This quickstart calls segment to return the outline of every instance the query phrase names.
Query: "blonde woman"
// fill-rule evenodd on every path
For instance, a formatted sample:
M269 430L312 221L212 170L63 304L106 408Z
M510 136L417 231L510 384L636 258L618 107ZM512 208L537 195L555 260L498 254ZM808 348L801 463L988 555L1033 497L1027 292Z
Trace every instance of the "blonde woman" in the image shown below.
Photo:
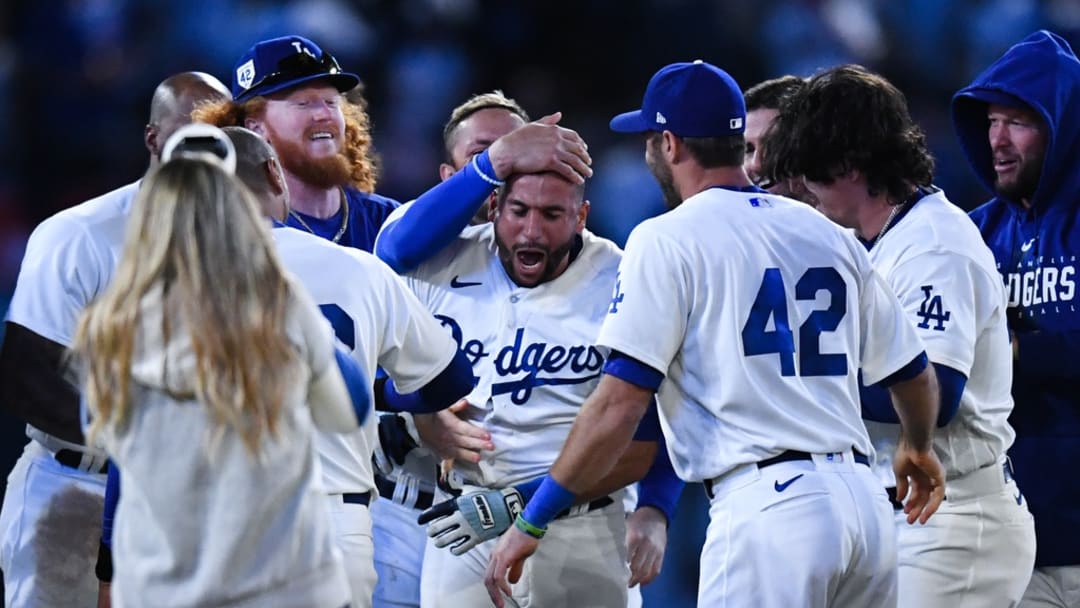
M103 445L123 475L123 488L113 531L113 550L117 566L111 594L115 606L345 606L350 595L340 558L331 541L326 498L320 493L312 427L345 433L359 426L346 385L336 364L333 331L307 294L281 269L267 225L247 190L217 163L181 158L166 163L144 180L133 208L123 255L111 287L86 310L79 324L74 350L85 373L85 396L93 420L87 436Z

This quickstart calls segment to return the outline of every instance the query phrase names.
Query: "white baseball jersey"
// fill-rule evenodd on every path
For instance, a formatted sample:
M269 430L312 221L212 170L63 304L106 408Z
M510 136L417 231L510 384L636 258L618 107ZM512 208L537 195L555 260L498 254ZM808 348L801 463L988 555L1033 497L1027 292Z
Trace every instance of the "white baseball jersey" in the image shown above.
M490 432L496 450L483 453L479 465L457 461L454 469L471 484L489 487L504 487L548 473L583 402L597 384L606 353L594 345L598 329L607 310L621 252L617 246L586 231L581 235L583 248L563 274L553 280L531 288L520 287L510 279L498 257L493 223L466 228L451 245L407 275L407 284L444 325L471 362L479 383L467 397L470 406L467 417Z
M395 273L373 255L356 249L339 246L319 237L288 227L280 227L273 230L284 267L298 277L333 326L339 340L345 344L370 378L374 378L377 364L386 370L403 394L419 390L445 369L456 353L453 341ZM320 433L315 444L321 456L325 487L328 493L361 493L375 489L371 458L377 440L377 416L368 417L360 431L346 435Z
M15 289L7 315L7 320L25 327L46 338L67 347L71 345L79 318L84 309L110 282L122 252L128 215L139 185L135 182L81 204L62 211L42 222L30 236Z
M909 320L921 338L931 361L957 370L968 378L956 415L948 425L936 431L933 444L949 478L958 477L998 462L1012 443L1015 434L1007 419L1012 409L1012 354L1005 316L1006 294L992 255L972 221L939 191L922 198L870 248L869 256L874 267L897 295ZM866 422L877 452L874 468L887 487L895 485L891 462L899 431L899 425Z
M873 270L861 243L805 204L772 195L713 188L693 196L671 212L641 223L630 236L608 315L597 343L625 353L666 374L658 394L660 416L675 470L687 482L714 478L741 464L755 463L788 449L822 454L855 449L870 455L872 447L860 417L856 371L861 367L868 382L880 381L917 357L924 350L892 292Z
M35 605L50 601L62 606L92 603L97 587L92 554L66 551L86 539L92 544L100 529L104 476L63 467L53 459L52 453L35 441L29 444L9 478L0 517L0 567L4 574L6 606ZM66 347L70 347L82 310L109 285L121 254L129 211L138 189L137 181L56 214L39 224L29 239L6 319ZM72 410L53 413L52 419L63 421L63 427L53 433L81 431L79 411L68 402L53 406ZM55 528L56 518L47 517L61 495L83 500L81 507L72 501L69 517L59 525L71 527L63 532ZM40 557L56 550L65 551L69 571L57 571L52 560ZM50 437L50 449L65 445L72 449L84 449L82 445ZM86 449L97 461L105 462L105 451ZM41 438L41 432L28 426L28 435ZM82 573L73 577L65 572Z

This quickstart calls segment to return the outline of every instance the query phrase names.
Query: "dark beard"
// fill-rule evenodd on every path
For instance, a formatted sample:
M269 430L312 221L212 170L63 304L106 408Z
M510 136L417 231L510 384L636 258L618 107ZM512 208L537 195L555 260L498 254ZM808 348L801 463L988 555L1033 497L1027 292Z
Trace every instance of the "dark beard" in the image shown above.
M998 194L1005 199L1017 202L1026 201L1030 202L1039 184L1044 159L1039 158L1025 161L1018 172L1016 180L1010 184L1002 184L999 179L995 178L995 189Z
M576 233L565 243L555 248L543 247L536 243L527 243L511 246L504 242L496 229L495 233L498 256L506 272L517 285L524 287L532 287L553 280L560 264L569 254L578 236ZM547 256L544 270L536 285L523 285L514 272L514 259L518 250L526 248L543 250Z
M649 146L654 146L653 153L653 158L658 159L651 162L647 162L650 171L656 180L660 188L664 202L668 209L674 209L680 205L683 201L681 196L675 188L671 167L661 158L659 148L659 142L658 138L650 137L647 144Z
M351 181L351 165L347 157L340 152L332 156L317 158L310 158L301 145L295 142L278 139L271 130L270 135L270 143L274 148L284 169L305 183L318 188L329 189L348 185Z

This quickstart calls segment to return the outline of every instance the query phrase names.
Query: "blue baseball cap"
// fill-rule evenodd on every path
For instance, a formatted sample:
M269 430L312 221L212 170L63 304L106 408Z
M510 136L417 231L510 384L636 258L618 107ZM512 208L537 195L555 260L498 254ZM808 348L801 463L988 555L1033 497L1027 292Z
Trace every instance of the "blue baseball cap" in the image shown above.
M745 129L745 102L739 85L727 72L707 62L697 60L691 63L684 62L667 65L651 78L646 88L641 109L616 115L610 122L610 128L615 132L636 133L667 130L680 137L714 137L741 134Z
M360 83L360 79L356 74L343 72L334 57L307 38L294 35L261 41L250 47L235 65L231 86L235 102L242 102L253 97L266 95L318 79L325 79L342 92L348 91Z

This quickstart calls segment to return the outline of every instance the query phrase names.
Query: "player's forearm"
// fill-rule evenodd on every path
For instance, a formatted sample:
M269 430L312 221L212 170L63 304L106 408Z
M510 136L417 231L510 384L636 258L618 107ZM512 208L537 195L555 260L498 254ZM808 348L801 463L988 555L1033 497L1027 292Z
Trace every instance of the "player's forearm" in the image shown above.
M933 366L927 366L923 371L913 378L895 383L889 388L901 425L904 439L917 450L926 451L930 449L933 432L938 416L940 404L940 392Z
M376 244L375 254L399 274L411 271L449 245L464 228L497 185L490 176L486 180L472 163L468 163L463 169L418 197L402 217L385 227ZM477 160L480 171L493 172L487 159L487 152L483 152Z
M609 375L604 374L598 387L582 407L559 456L551 470L551 476L573 494L583 494L596 486L611 473L630 444L638 424L652 400L652 391L634 385Z

